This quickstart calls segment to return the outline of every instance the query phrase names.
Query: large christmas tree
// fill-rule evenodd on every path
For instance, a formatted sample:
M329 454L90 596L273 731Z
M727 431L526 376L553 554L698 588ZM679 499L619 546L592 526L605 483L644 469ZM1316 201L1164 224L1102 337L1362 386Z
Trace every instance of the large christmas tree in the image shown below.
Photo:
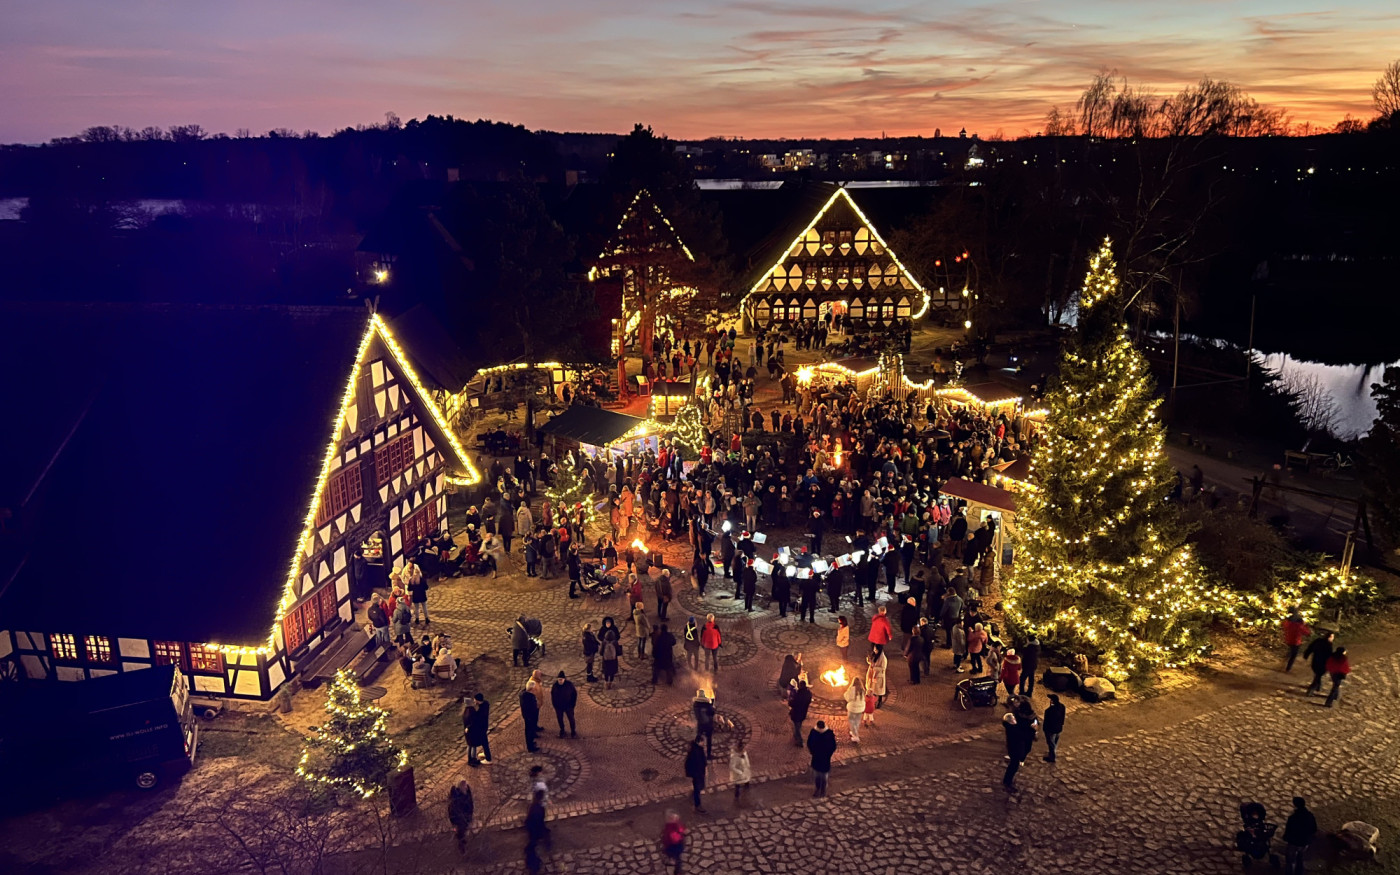
M332 680L325 705L327 720L308 737L296 773L313 782L351 790L365 799L386 788L389 774L407 763L407 753L392 742L387 733L387 712L372 702L363 702L354 675L343 668Z
M592 487L590 481L576 468L567 461L555 467L553 483L546 488L546 496L555 510L556 517L571 515L575 507L580 506L584 509L584 524L592 523L596 514L592 498Z
M1107 676L1120 679L1153 667L1180 664L1202 653L1208 590L1167 498L1176 476L1163 451L1164 429L1154 415L1158 405L1148 364L1127 338L1116 266L1107 240L1093 259L1080 297L1078 335L1063 354L1057 381L1046 397L1049 414L1032 465L1037 490L1026 495L1017 517L1022 549L1005 587L1005 610L1014 626L1098 661Z

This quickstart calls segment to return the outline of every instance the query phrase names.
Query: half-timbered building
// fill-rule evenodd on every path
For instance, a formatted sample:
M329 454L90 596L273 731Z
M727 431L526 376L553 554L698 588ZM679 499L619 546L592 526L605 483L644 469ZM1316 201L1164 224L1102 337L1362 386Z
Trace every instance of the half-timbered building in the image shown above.
M265 700L303 669L352 621L354 595L367 593L388 567L445 526L448 483L476 483L478 475L412 367L411 360L381 317L352 308L169 306L89 306L4 304L0 401L14 415L0 497L0 656L7 669L34 678L74 680L162 664L178 665L196 695Z
M793 216L794 228L775 232L753 262L741 308L751 324L760 327L789 324L832 314L849 318L855 326L886 327L901 319L920 319L929 307L930 295L893 252L846 188L830 184L813 185L803 196L823 195L816 212Z

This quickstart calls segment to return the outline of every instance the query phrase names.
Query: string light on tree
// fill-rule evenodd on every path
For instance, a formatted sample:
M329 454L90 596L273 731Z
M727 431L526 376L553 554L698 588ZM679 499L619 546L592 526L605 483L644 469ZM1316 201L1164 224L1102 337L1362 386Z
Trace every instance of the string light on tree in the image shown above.
M672 439L693 454L698 454L704 443L704 430L702 416L699 406L692 401L680 410L672 424Z
M363 702L354 674L342 668L332 679L327 695L325 723L315 728L307 739L296 772L311 782L353 792L365 799L385 789L390 773L407 765L407 752L393 743L387 732L387 712L372 702Z
M1062 358L1058 381L1047 397L1049 412L1032 466L1039 489L1024 495L1019 520L1023 551L1006 586L1005 607L1012 622L1055 643L1091 653L1110 677L1118 679L1155 667L1181 665L1203 653L1205 617L1215 601L1166 499L1176 477L1163 451L1164 431L1155 414L1158 403L1146 362L1126 337L1115 262L1107 240L1092 260L1080 297L1080 334Z
M592 490L587 481L577 469L567 463L556 467L553 484L546 488L546 496L556 510L561 513L572 513L574 508L582 508L586 525L592 523L597 513L591 500Z

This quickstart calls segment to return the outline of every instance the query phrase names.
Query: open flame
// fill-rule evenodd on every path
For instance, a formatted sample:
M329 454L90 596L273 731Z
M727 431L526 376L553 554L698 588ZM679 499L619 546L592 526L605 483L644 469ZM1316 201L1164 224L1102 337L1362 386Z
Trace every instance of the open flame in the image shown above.
M649 548L639 537L632 542L631 546L645 552L649 552Z
M833 687L844 687L848 685L849 681L843 665L834 670L830 670L826 671L821 674L822 679L828 684Z

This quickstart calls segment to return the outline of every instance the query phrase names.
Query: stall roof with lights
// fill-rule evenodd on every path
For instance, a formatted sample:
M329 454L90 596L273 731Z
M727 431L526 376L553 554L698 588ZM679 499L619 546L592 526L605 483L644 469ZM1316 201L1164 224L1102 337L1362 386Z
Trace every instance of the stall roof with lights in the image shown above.
M138 637L257 644L266 640L324 457L367 320L361 308L239 307L164 305L4 305L0 309L7 336L0 350L5 373L25 376L0 382L0 400L23 420L48 440L29 471L24 487L0 499L27 522L27 543L0 568L0 612L29 630L90 630ZM40 392L54 403L25 409L12 405Z
M617 441L645 424L646 420L605 409L575 404L543 425L540 431L560 438L603 448Z
M999 488L961 478L951 478L939 488L942 495L963 499L971 503L1014 514L1017 508L1017 502L1015 494Z

